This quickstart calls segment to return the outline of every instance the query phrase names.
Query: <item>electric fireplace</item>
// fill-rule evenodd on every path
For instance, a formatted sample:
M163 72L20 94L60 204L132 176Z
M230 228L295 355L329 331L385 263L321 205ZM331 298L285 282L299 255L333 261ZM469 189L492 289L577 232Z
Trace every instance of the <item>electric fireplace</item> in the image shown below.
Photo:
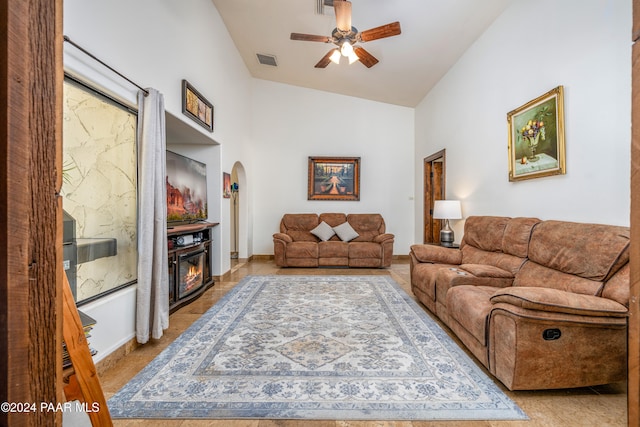
M179 256L177 276L178 280L178 299L181 299L198 289L203 285L204 269L204 259L207 252L203 248L199 250Z
M169 287L169 306L171 312L197 298L207 289L214 284L211 274L211 259L212 229L218 223L197 223L199 224L178 225L169 228L167 232Z

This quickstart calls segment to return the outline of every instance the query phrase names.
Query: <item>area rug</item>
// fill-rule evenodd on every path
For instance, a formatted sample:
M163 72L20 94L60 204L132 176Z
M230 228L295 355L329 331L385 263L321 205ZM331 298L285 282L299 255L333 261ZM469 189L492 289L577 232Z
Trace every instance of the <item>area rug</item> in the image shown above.
M518 406L505 395L397 283L390 276L306 276L273 275L246 277L107 402L113 418L270 419L392 420L485 420L528 419Z

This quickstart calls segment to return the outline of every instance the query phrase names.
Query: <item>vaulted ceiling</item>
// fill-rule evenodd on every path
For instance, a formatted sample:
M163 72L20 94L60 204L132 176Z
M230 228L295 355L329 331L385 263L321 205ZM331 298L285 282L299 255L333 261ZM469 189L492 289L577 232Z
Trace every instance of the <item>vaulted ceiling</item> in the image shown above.
M338 64L331 63L325 68L314 68L315 64L336 45L330 43L297 41L289 39L292 32L326 36L330 36L336 25L335 15L331 0L213 0L236 46L252 76L256 78L410 107L415 107L461 56L506 8L514 0L352 0L352 25L361 31L399 20L402 34L359 44L380 61L369 69L359 62L349 65L345 58ZM275 57L277 66L260 64L257 54Z

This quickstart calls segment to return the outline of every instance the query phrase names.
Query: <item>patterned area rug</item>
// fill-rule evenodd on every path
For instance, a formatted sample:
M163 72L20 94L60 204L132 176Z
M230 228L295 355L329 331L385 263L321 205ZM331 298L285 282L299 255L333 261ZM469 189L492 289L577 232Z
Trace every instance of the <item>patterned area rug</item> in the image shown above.
M108 401L113 418L177 418L228 419L256 418L279 419L385 420L460 420L527 419L526 415L503 393L420 307L388 276L248 276Z

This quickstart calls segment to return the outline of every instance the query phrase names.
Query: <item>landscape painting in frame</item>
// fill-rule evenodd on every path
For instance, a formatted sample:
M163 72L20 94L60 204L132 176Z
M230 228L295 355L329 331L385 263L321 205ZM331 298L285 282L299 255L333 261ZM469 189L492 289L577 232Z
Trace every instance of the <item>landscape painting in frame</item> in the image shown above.
M358 201L360 197L360 157L309 157L308 172L308 200L337 200Z
M509 130L509 181L515 181L566 173L565 158L565 153L563 97L563 86L559 86L541 96L508 113L507 118Z

